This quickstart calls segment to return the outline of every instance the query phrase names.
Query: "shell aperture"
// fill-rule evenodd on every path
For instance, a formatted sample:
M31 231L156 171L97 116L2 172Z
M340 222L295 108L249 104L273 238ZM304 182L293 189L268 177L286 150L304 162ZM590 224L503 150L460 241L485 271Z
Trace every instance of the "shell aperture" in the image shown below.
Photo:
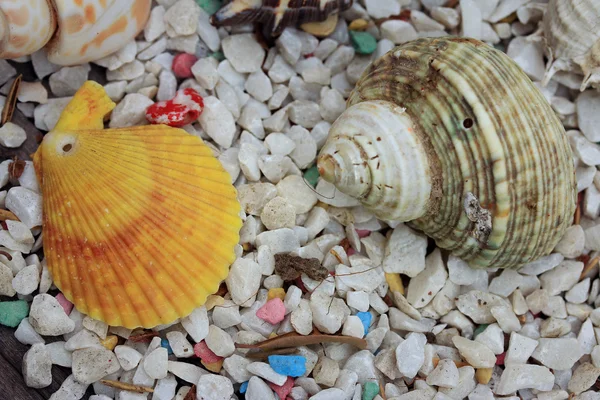
M576 187L571 151L562 125L542 95L525 74L507 55L477 40L445 37L433 39L421 39L399 46L371 64L364 73L348 99L348 108L332 126L328 139L319 156L318 162L323 178L335 184L339 190L358 199L379 218L405 221L435 239L438 246L448 250L474 267L516 268L550 252L570 224L575 209ZM398 114L394 117L382 115L384 110Z
M159 125L103 130L103 117L115 106L101 86L93 82L86 82L66 108L54 130L46 135L33 160L43 191L43 231L48 267L57 286L78 310L108 324L129 327L150 327L171 322L187 315L217 289L235 258L234 251L241 222L235 188L231 185L229 176L207 146L198 138L180 129Z

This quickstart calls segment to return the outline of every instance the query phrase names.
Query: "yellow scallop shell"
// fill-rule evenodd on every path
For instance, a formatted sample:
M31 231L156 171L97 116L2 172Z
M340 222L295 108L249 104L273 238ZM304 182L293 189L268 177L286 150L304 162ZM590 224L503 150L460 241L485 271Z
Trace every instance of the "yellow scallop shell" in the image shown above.
M234 251L241 222L239 215L240 207L228 174L202 140L179 129L158 125L116 129L103 129L103 117L116 105L108 98L101 85L87 81L66 108L54 130L45 137L34 157L34 162L43 191L43 223L44 247L49 269L57 286L79 311L110 325L133 327L150 327L171 322L186 315L205 302L207 296L215 292L235 258Z

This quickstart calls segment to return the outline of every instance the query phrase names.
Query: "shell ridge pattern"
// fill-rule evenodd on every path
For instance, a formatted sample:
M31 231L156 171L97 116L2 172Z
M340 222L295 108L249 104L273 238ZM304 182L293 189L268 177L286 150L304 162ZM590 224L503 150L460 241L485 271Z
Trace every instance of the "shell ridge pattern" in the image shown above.
M73 261L68 278L80 281L80 284L71 284L71 288L81 288L85 282L96 280L102 282L104 277L110 283L106 283L102 286L109 288L117 286L113 283L117 280L124 282L131 282L135 280L135 274L123 265L114 259L114 254L120 253L120 256L130 260L132 265L134 260L127 252L123 253L116 249L112 243L116 243L116 239L102 238L107 232L92 229L84 218L76 222L85 225L84 229L87 233L85 241L87 245L73 245L80 250L76 253L83 256ZM109 296L98 297L91 285L87 285L86 290L82 293L66 290L65 295L70 301L79 298L86 298L85 304L98 304L93 300L97 298L102 306L106 303ZM154 297L147 297L142 290L131 291L131 285L123 284L130 301L139 312L147 305L152 305ZM84 202L70 199L69 206L74 208L74 212L78 211L80 214L93 212L97 214L98 209L87 207ZM130 198L112 198L110 204L100 202L100 210L110 209L111 204L129 204ZM101 317L100 311L96 309L83 309L82 311L96 318ZM90 268L88 262L99 256L103 262L95 268ZM73 182L78 176L70 176L70 169L63 169L67 176L67 181ZM98 158L81 163L83 165L93 165L98 162ZM111 308L121 315L122 308L118 307ZM124 322L123 315L119 316L118 322ZM66 223L62 219L53 223ZM107 170L107 176L112 177L112 173ZM100 186L105 187L111 179ZM55 264L50 259L49 267ZM146 275L144 280L150 279ZM60 178L54 181L61 182ZM71 221L67 220L69 226ZM104 133L100 130L99 134ZM55 171L47 171L51 173Z
M508 268L514 268L550 252L566 228L569 219L561 216L573 214L576 196L564 196L575 187L574 172L569 168L554 169L559 165L569 165L571 152L565 135L556 116L526 75L498 51L475 41L450 38L417 40L398 47L371 65L361 78L348 101L349 106L363 101L386 100L406 108L407 113L427 135L439 158L444 193L439 200L439 212L408 223L435 239L439 246L448 249L475 267L484 267L500 264ZM474 226L464 212L463 201L466 192L472 192L492 214L492 230L486 244L465 233ZM472 126L462 125L470 117Z

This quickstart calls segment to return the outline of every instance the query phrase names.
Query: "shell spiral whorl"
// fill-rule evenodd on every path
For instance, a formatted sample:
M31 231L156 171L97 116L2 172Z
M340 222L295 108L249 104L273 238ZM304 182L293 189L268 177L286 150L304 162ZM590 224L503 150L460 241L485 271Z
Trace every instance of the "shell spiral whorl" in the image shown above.
M525 74L508 56L475 39L447 38L421 39L399 46L371 64L358 82L348 101L348 108L331 128L329 137L319 156L319 165L324 179L334 183L340 191L357 198L380 218L407 221L436 240L439 247L447 249L476 267L516 268L550 252L570 224L575 208L576 186L570 148L562 125L542 95Z

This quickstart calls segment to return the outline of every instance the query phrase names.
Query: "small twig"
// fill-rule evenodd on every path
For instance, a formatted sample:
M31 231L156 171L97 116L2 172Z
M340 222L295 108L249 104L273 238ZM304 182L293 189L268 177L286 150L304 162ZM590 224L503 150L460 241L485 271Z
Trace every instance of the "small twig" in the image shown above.
M0 122L0 126L2 126L6 123L11 121L16 107L17 98L20 84L22 79L22 73L15 78L12 84L9 92L7 96L6 101L2 113Z
M130 384L128 383L111 380L102 379L100 382L105 385L111 387L122 390L130 391L140 393L150 393L155 392L153 388L142 386Z
M8 261L12 261L12 255L5 251L0 250L0 255L1 255L7 258Z
M246 356L248 358L262 360L267 360L269 355L294 355L298 354L298 350L290 348L283 348L279 349L272 349L263 351L251 352L247 353Z
M586 275L596 266L597 266L600 261L600 254L589 261L582 271L581 275L580 276L580 281L586 278Z
M254 344L236 344L237 348L261 349L263 350L270 349L291 348L327 342L342 343L350 344L362 350L367 348L367 340L349 336L347 336L322 334L315 330L316 333L305 336L293 332L270 339Z
M154 337L159 336L158 332L150 331L149 332L145 332L138 335L128 337L133 342L147 342L151 341Z

